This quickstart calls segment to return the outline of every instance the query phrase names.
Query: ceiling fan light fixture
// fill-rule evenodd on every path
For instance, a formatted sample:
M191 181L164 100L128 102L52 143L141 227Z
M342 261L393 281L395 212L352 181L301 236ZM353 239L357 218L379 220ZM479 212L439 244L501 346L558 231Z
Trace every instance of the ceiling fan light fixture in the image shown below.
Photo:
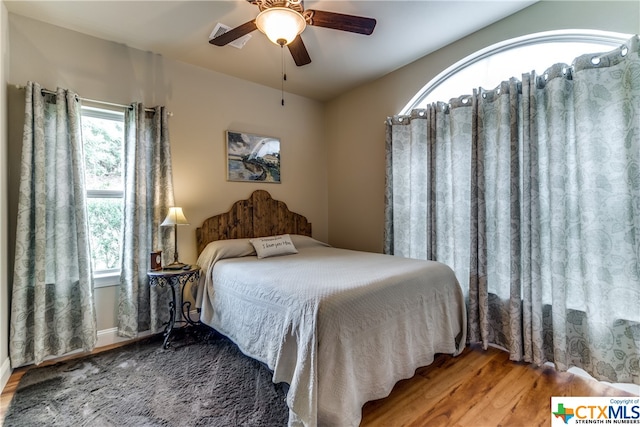
M258 29L266 35L274 43L281 46L291 43L306 27L306 22L304 17L297 11L284 7L273 7L260 12L256 18L255 23Z

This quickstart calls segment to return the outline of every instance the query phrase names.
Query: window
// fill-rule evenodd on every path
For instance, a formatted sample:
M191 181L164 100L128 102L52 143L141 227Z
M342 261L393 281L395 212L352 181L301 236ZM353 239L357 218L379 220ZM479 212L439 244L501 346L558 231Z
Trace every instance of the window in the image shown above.
M508 40L478 51L448 68L433 79L406 105L400 114L408 114L413 108L424 108L431 103L439 101L447 102L452 98L471 93L474 88L482 87L486 89L493 89L502 81L513 77L520 78L521 74L535 70L539 75L555 63L568 63L576 57L586 53L605 52L615 49L629 39L632 35L600 31L582 30L568 30L539 33Z
M124 112L108 110L87 106L82 106L82 133L85 162L85 174L87 193L87 204L91 253L95 287L114 285L119 282L121 245L121 233L123 222L124 174L123 165L124 135Z

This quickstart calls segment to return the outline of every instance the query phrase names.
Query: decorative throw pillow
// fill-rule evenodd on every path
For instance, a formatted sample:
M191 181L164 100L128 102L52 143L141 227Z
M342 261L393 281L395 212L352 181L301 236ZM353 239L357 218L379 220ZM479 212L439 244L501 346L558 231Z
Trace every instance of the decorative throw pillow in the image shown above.
M293 254L298 253L291 239L289 234L252 239L250 241L256 251L257 257L259 259L275 256Z

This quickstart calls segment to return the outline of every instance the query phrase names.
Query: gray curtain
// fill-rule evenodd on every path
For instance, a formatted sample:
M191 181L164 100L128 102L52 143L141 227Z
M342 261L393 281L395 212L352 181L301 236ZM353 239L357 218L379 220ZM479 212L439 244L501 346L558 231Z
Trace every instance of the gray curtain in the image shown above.
M541 364L551 360L560 371L576 365L600 380L640 384L640 75L639 40L637 35L612 52L590 54L575 58L573 65L555 64L539 77L533 72L505 81L493 90L475 89L474 94L387 119L387 174L385 251L398 255L439 260L451 266L468 295L469 340L506 347L512 360Z
M26 88L26 102L17 221L15 263L11 305L10 350L11 365L15 367L32 362L38 364L47 356L56 356L78 349L89 351L94 348L97 338L84 178L84 166L80 119L80 105L75 93L58 88L55 95L45 94L37 83L29 82Z
M173 229L169 227L159 227L170 207L174 205L170 148L167 111L165 107L157 107L151 111L147 109L141 104L134 104L132 108L125 113L125 183L123 245L121 275L118 309L118 333L123 336L134 337L140 332L145 331L157 332L168 319L169 313L169 290L165 288L149 288L147 274L149 267L151 251L162 249L165 264L173 260Z

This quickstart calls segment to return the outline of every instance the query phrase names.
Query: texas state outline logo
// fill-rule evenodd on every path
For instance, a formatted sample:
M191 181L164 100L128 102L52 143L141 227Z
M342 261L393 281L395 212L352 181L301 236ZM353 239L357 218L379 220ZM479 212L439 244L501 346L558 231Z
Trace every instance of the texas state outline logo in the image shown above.
M582 425L606 424L615 425L635 425L640 427L640 397L551 397L551 427Z

